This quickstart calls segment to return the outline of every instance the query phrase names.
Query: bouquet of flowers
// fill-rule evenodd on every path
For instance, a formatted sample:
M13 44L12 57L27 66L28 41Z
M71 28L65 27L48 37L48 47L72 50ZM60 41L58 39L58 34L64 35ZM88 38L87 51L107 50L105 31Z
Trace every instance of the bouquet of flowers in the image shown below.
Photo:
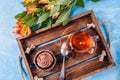
M42 28L48 26L50 26L55 23L63 23L61 24L65 25L67 24L69 20L69 16L72 9L74 5L79 5L79 6L84 8L85 4L84 6L84 0L26 0L20 3L26 8L26 10L16 15L15 17L17 21L17 26L15 26L14 33L17 34L21 35L22 36L26 36L26 35L28 36L34 31ZM90 1L97 2L101 0L99 0L92 0Z

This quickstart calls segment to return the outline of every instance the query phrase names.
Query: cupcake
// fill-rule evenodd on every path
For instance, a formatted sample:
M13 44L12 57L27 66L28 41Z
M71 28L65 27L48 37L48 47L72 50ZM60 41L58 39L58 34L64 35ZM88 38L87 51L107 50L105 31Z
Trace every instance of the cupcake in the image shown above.
M34 61L36 68L37 68L43 71L49 71L53 69L56 63L56 59L54 55L51 51L47 50L40 50L42 51L38 51L34 59Z

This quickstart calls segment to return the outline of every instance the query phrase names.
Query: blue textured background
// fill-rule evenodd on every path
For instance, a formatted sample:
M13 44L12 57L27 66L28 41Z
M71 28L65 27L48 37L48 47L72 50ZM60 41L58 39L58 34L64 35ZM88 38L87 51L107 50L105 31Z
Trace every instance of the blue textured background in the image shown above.
M18 68L17 56L20 51L19 50L17 43L15 39L18 36L16 36L12 33L13 29L13 25L14 27L16 24L14 17L16 14L24 10L23 6L19 3L23 0L0 0L1 4L0 5L0 80L20 80L19 67ZM112 68L101 72L85 78L82 80L120 80L120 44L120 8L120 0L101 0L100 2L96 3L94 3L89 0L85 0L85 4L86 6L84 9L77 6L74 7L72 12L71 16L74 16L82 13L83 12L93 9L98 20L106 20L110 23L111 35L112 46L111 51L112 56L116 64L116 66ZM25 74L26 80L29 80L27 73L26 76ZM102 30L103 32L103 29Z

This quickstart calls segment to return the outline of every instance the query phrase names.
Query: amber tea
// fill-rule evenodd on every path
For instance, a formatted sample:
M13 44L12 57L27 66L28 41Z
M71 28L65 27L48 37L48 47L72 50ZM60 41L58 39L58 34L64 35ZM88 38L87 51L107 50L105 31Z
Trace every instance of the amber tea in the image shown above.
M77 32L72 35L70 41L72 45L72 47L76 50L81 52L85 52L89 50L93 45L94 42L89 34L85 31L79 31L81 32Z

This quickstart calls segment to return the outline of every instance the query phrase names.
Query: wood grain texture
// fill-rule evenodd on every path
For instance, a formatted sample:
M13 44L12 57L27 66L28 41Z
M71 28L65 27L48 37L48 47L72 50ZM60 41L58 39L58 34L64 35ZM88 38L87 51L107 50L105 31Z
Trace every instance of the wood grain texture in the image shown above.
M67 25L65 26L60 25L62 24L54 24L52 27L52 28L47 27L36 31L30 36L23 37L21 38L17 38L18 44L20 48L21 53L24 59L25 63L27 69L31 80L33 80L33 78L36 74L39 77L45 77L45 80L58 80L59 76L59 74L62 64L62 57L60 54L60 40L58 40L44 46L39 47L33 50L32 50L30 54L25 54L25 52L26 48L31 46L32 44L36 46L41 45L48 42L48 41L52 41L55 39L59 38L64 30L69 27L70 28L64 35L68 34L77 30L87 25L87 23L93 23L97 26L96 27L95 29L91 29L88 31L90 34L91 35L99 35L100 39L97 43L97 49L95 53L93 54L87 54L89 53L81 54L72 53L68 56L71 57L66 59L65 67L67 68L66 71L66 80L80 80L80 79L85 77L96 73L106 69L114 66L114 63L110 53L109 49L106 44L104 38L100 29L97 21L92 10L87 12L86 12L75 17L71 19ZM57 59L57 63L52 71L48 72L44 72L37 70L35 66L34 67L33 59L35 55L38 50L44 50L42 49L47 49L53 51ZM79 63L81 63L80 62L90 58L101 54L102 50L105 50L107 54L104 61L102 62L98 61L98 59L93 60L83 64L73 67L71 67ZM66 38L63 39L66 40ZM32 66L32 67L29 66L33 65Z

